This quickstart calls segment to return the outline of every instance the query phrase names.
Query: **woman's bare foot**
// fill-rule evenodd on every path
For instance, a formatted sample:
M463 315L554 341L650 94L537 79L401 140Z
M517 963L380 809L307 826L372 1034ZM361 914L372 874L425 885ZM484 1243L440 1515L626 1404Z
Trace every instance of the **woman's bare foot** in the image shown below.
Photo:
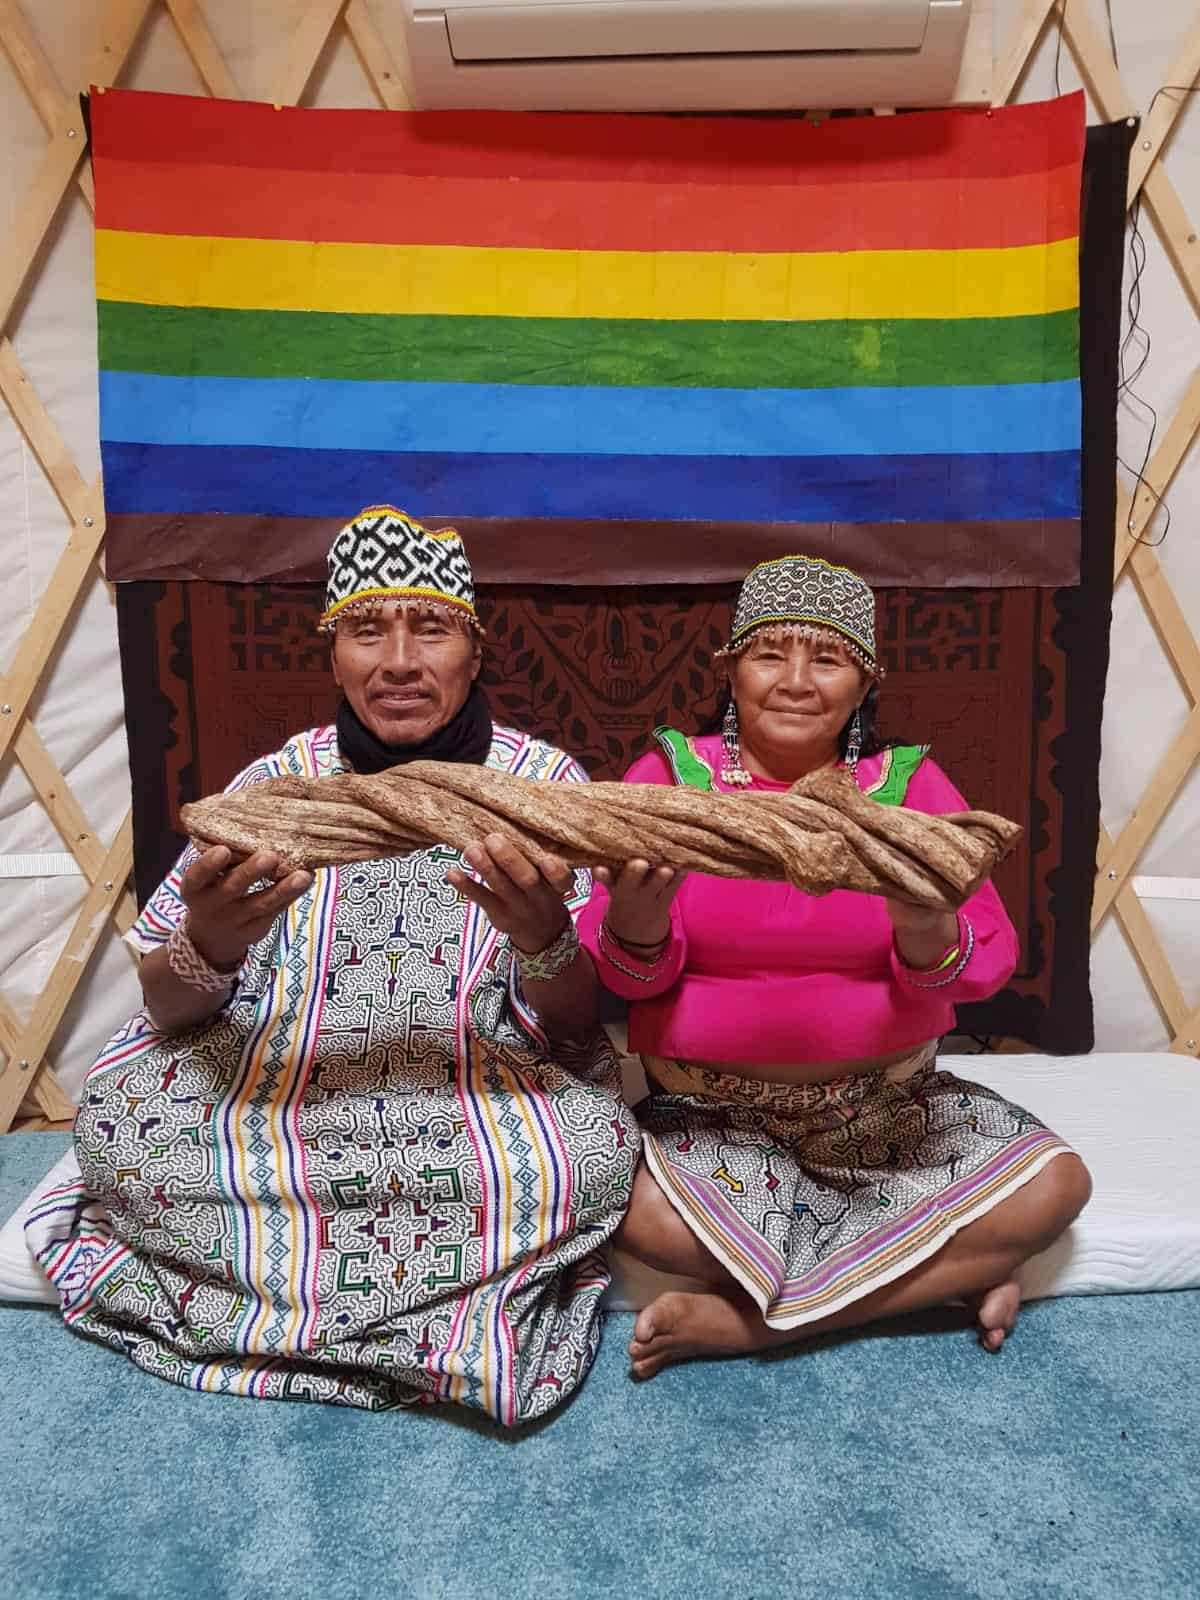
M699 1357L738 1355L797 1342L803 1335L800 1331L775 1329L765 1324L760 1308L741 1292L731 1295L669 1291L659 1296L637 1316L628 1350L634 1378L650 1378L667 1365ZM1010 1277L969 1301L977 1316L980 1345L989 1352L997 1352L1016 1324L1021 1302L1019 1285ZM851 1315L844 1313L809 1326L803 1333L818 1333L837 1325L851 1325Z
M667 1365L697 1357L744 1354L795 1340L795 1333L770 1328L764 1321L760 1309L742 1294L735 1300L719 1294L670 1291L659 1296L637 1316L628 1350L635 1379L650 1378Z
M992 1354L998 1351L1015 1326L1021 1306L1020 1288L1015 1279L1010 1278L973 1298L969 1302L976 1313L980 1345Z

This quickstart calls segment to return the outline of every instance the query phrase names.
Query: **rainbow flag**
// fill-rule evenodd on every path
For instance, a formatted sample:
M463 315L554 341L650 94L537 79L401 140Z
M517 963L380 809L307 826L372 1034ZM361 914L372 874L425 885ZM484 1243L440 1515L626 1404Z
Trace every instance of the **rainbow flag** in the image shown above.
M1072 583L1078 574L1080 413L1078 232L1084 123L1082 95L1002 110L826 120L473 112L395 113L298 109L111 90L91 96L103 463L112 577L292 578L317 574L333 527L367 503L396 503L425 520L459 525L483 581L701 581L738 576L754 560L800 548L852 562L878 583Z

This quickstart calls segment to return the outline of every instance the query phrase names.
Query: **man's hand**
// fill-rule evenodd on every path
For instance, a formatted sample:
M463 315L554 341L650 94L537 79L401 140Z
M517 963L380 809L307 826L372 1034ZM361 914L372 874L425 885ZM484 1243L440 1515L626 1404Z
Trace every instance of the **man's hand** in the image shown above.
M313 874L301 870L279 876L279 858L271 852L259 852L234 865L232 852L222 845L210 848L189 866L181 881L180 893L188 912L188 934L197 951L217 970L233 970L240 964L250 946L263 937L280 914L309 888ZM271 886L255 891L254 884L266 879Z
M485 882L477 883L459 868L449 869L447 880L465 897L480 905L497 930L508 935L519 949L530 954L545 949L566 927L570 917L564 902L571 895L574 874L565 862L551 853L527 854L499 833L493 833L462 851L466 860Z

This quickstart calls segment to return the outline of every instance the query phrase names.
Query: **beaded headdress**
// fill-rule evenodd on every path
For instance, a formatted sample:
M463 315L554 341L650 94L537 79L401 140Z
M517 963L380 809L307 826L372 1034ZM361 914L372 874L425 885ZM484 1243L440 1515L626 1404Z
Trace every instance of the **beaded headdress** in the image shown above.
M389 600L426 604L455 615L477 631L482 631L477 617L472 571L458 532L451 528L436 531L427 529L399 509L387 505L366 508L340 530L329 551L326 608L317 626L324 632L334 631L338 618L348 613L376 609Z
M882 677L876 654L874 593L864 580L848 568L833 565L820 558L798 555L762 562L753 568L744 581L738 597L729 641L719 655L727 657L739 654L756 632L765 629L812 634L833 633L871 676Z

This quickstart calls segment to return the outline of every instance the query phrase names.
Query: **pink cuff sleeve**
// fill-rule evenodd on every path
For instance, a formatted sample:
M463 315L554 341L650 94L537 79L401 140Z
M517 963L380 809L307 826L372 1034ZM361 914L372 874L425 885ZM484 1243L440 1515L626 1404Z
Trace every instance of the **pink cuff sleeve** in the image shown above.
M907 989L925 990L952 1005L985 999L1003 987L1014 971L1018 953L1016 936L993 887L988 883L958 912L959 954L942 972L922 973L908 967L901 958L893 941L891 952L891 967L894 980Z
M960 956L945 972L931 975L915 973L901 961L893 943L891 959L893 978L906 989L929 989L931 994L953 1005L983 1000L998 992L1013 975L1020 952L1016 931L993 884L989 880L966 903L959 912ZM937 764L927 758L913 775L904 804L910 809L936 815L970 809L965 799ZM968 944L972 945L966 961L962 959Z
M600 981L611 992L627 1000L649 999L663 994L677 982L685 965L687 942L677 904L671 906L671 930L663 953L652 963L643 962L620 946L603 925L609 897L603 885L595 884L590 902L579 919L577 926L581 942L590 955Z
M906 987L923 991L938 992L954 988L967 973L974 955L976 940L974 925L959 911L957 918L957 948L952 959L945 965L936 969L920 969L909 966L902 956L894 939L891 948L891 961L893 976Z

